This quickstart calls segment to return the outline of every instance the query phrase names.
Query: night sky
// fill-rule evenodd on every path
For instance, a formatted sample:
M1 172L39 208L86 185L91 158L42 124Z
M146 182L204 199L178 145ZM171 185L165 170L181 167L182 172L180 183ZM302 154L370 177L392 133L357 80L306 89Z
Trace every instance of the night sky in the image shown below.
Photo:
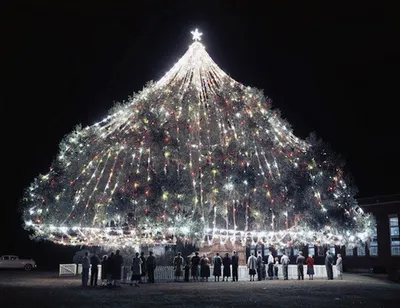
M260 88L274 101L274 107L280 109L298 137L305 138L313 131L332 146L333 150L343 156L359 190L359 198L400 192L398 177L400 170L398 95L400 50L394 16L390 16L390 9L362 2L354 7L347 6L326 7L292 5L284 7L253 5L241 5L242 1L175 1L181 3L194 3L174 5L169 1L142 1L148 3L129 7L115 7L99 5L74 6L66 3L63 7L38 4L34 7L22 6L10 8L5 20L2 65L3 89L0 97L2 101L2 177L1 234L3 238L0 253L13 253L21 236L17 208L23 189L40 173L47 173L51 162L56 157L60 140L78 124L90 125L102 119L115 102L124 100L131 94L142 89L146 82L159 79L186 51L192 41L190 31L198 28L203 33L202 42L213 59L226 73L243 84Z

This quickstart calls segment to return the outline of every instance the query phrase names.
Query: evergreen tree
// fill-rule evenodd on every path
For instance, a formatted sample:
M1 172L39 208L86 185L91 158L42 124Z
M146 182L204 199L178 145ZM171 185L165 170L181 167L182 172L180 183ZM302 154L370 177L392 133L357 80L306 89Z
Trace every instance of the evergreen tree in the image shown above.
M201 245L206 240L230 238L243 244L255 240L280 247L297 243L350 244L367 240L374 225L371 217L363 213L354 199L355 191L347 182L343 174L343 165L324 143L312 135L306 142L294 136L289 125L271 105L271 100L258 89L246 87L232 79L215 64L196 37L196 41L172 69L158 82L149 84L126 103L115 106L104 120L86 128L78 127L61 142L60 151L48 174L39 176L26 191L24 219L26 228L33 228L35 236L69 244L102 245L135 245L139 243L173 243L178 239Z

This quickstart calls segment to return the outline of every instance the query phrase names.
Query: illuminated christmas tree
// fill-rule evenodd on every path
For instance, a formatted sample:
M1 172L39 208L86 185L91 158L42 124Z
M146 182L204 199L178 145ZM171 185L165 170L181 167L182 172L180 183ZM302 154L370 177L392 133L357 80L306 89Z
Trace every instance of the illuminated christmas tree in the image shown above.
M34 237L71 245L131 246L140 244L173 243L178 239L199 245L210 244L214 241L230 241L244 245L256 242L278 247L303 243L353 245L360 241L367 241L375 226L371 217L363 213L354 199L354 190L346 184L342 166L320 141L313 137L303 141L294 136L289 126L271 106L271 101L259 90L245 86L232 79L215 64L200 42L201 34L197 30L192 32L194 41L185 54L160 81L149 84L126 103L114 107L104 120L83 129L78 127L61 142L60 151L48 174L38 176L27 190L24 199L24 214L25 228L34 230Z

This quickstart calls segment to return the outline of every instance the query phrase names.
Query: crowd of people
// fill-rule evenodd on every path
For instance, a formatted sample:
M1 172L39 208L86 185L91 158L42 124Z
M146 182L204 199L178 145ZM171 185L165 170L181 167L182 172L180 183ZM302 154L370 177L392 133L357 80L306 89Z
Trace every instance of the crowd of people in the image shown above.
M249 270L250 281L254 281L256 273L259 281L267 278L270 280L279 279L279 265L281 265L283 279L288 281L288 269L290 261L288 256L284 253L279 261L279 257L273 257L271 251L265 261L260 251L259 251L256 258L253 251L247 261L247 266ZM307 266L307 275L309 276L309 280L313 280L315 272L314 269L314 259L311 254L305 259L301 250L296 260L298 280L304 280L304 266ZM327 251L325 259L325 264L328 280L333 280L333 273L334 259L332 254L328 251ZM335 266L339 279L342 279L343 265L341 254L338 254Z
M227 252L222 258L218 252L211 260L204 254L200 257L198 252L185 260L179 251L173 260L175 281L181 281L182 277L185 282L194 281L203 281L207 282L211 275L211 264L213 268L214 281L226 281L232 276L231 281L238 281L239 256L235 250L231 256ZM98 286L98 267L101 263L101 282L103 286L116 287L120 287L121 275L121 268L123 264L123 260L119 250L109 256L105 255L102 260L94 253L90 258L88 252L85 253L82 264L82 285L87 286L89 282L89 270L91 267L90 286ZM263 257L261 252L259 250L256 257L253 251L247 260L247 267L249 271L250 281L255 281L256 274L258 281L267 279L271 280L275 279L279 279L279 270L281 267L283 279L288 281L288 267L290 262L289 258L285 253L279 258L270 252L267 256ZM147 257L142 253L137 252L132 260L131 271L131 281L130 285L138 287L144 282L151 283L155 283L154 273L157 265L152 250ZM307 274L310 280L313 280L314 273L314 260L311 254L306 259L301 251L295 261L297 266L298 280L304 280L304 266L307 266ZM333 279L334 256L328 251L326 254L325 263L328 281ZM343 262L340 254L338 254L335 266L339 279L342 279L343 266Z

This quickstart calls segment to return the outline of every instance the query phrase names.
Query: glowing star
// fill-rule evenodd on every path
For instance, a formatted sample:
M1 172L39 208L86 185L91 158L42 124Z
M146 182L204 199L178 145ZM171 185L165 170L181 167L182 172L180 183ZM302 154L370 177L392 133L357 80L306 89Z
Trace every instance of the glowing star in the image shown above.
M197 27L195 30L196 31L191 31L191 33L193 36L193 38L191 38L195 41L200 41L201 39L201 37L202 33L198 31Z

